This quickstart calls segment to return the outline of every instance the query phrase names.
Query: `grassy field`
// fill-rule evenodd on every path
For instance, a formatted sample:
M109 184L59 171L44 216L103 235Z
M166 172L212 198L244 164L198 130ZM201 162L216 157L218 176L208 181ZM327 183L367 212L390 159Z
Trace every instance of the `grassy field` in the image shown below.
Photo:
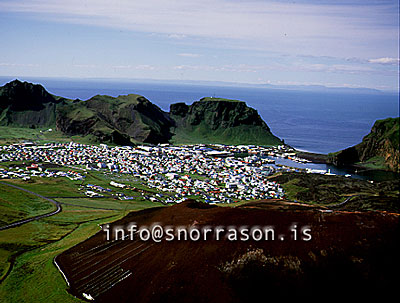
M266 133L264 128L261 126L253 126L250 130L248 126L242 125L231 127L226 129L222 128L212 130L208 124L203 122L198 125L176 128L174 130L174 135L170 141L174 144L193 144L197 143L208 144L216 144L216 143L232 145L248 144L252 144L268 146L278 145L282 143L270 133Z
M110 197L87 199L79 189L80 181L71 181L65 178L33 178L28 182L16 179L5 181L45 196L58 197L70 196L79 198L54 198L60 202L69 204L63 204L63 211L53 216L28 223L18 227L0 231L0 302L82 302L67 292L67 284L53 262L54 257L98 232L100 224L112 222L121 218L131 211L136 211L151 207L158 207L162 204L145 201L137 192L134 200L124 201L116 200ZM0 215L1 225L24 218L51 211L55 207L50 203L33 195L5 185L0 186ZM88 177L85 183L92 182L97 185L106 186L111 181L103 173L93 172ZM114 210L106 210L100 208L108 208Z
M387 165L386 165L384 157L378 156L376 156L369 159L365 162L359 162L355 164L358 165L359 165L368 169L372 169L383 170L387 169Z
M38 197L34 196L22 191L17 191L13 188L2 184L0 184L0 226L4 225L23 219L47 213L52 211L56 209L54 205L49 202L42 199Z
M100 144L96 142L92 136L68 136L63 134L59 131L53 130L48 132L49 128L37 128L35 129L19 127L0 126L0 145L7 144L11 144L20 142L25 141L32 141L40 143L58 142L60 143L73 141L78 143L87 144Z

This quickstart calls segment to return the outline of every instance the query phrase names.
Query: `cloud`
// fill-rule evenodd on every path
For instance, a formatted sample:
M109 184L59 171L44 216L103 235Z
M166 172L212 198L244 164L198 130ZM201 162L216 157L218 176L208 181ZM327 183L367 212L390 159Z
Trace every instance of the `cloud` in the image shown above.
M115 65L111 66L111 68L116 69L124 69L141 70L155 70L156 68L155 66L151 65L143 64L139 64L141 65Z
M202 56L201 54L191 53L181 53L179 54L178 55L178 56L185 57L194 58L198 58Z
M236 73L258 73L262 74L266 72L288 72L296 74L300 72L315 73L344 74L351 75L393 75L392 71L381 70L375 69L371 66L367 66L363 64L356 65L336 64L310 63L298 62L284 64L276 63L255 65L247 64L204 65L177 65L172 67L174 70L189 71L223 72Z
M376 72L375 70L369 67L361 65L356 65L334 64L295 64L292 69L293 70L311 72L337 73L352 74L359 74L372 73Z
M171 39L176 39L178 40L186 38L187 36L183 34L168 34L167 37Z
M73 64L73 67L81 68L90 69L98 68L100 67L99 65L91 64Z
M0 66L9 67L40 67L40 65L39 64L35 64L27 63L28 64L20 63L14 63L0 62Z
M177 65L172 68L175 70L185 70L215 72L219 72L240 73L255 73L268 70L269 71L277 69L275 65L260 65L238 64L226 64L224 65Z
M385 65L398 65L400 62L399 58L395 58L384 57L382 58L371 59L367 62L374 63Z
M144 64L140 64L142 65L138 65L134 66L134 69L139 70L155 70L157 69L156 66Z
M313 1L304 1L294 2L290 1L254 0L245 1L227 0L151 0L141 1L121 0L117 1L101 0L71 0L67 1L57 0L1 0L0 11L25 13L29 15L56 22L67 22L129 30L137 32L162 34L171 39L202 38L211 40L213 47L247 48L280 52L317 55L352 57L362 52L369 58L376 56L375 50L365 45L385 45L386 50L389 42L392 52L397 51L397 44L394 40L398 35L398 24L397 19L398 5L397 1L385 1L381 4L375 1L367 5L351 2L347 4L343 1L324 1L323 5ZM197 43L205 43L201 39Z

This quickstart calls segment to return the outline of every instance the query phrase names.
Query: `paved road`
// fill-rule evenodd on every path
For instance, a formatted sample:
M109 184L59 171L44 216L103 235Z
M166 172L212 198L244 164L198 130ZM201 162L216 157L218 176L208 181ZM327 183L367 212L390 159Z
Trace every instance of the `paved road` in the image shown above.
M50 202L56 206L57 208L55 211L26 219L12 223L5 226L0 227L0 230L3 230L19 226L26 223L43 218L47 217L52 216L62 211L62 207L60 203L52 199L33 192L29 190L10 184L3 182L0 181L0 185L1 184L23 191L41 198Z
M339 207L344 205L348 203L351 199L352 198L357 196L361 196L359 194L356 194L352 195L347 198L346 199L346 200L340 203L339 203L332 205L328 206L331 208Z

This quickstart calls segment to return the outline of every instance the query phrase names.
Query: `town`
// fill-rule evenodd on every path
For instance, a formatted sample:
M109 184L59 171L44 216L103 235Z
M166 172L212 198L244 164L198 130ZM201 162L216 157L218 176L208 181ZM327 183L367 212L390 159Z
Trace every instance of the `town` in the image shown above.
M0 162L8 162L25 163L25 165L12 166L8 169L0 168L0 179L17 178L28 180L33 177L42 177L55 178L64 177L75 181L84 180L88 171L98 171L110 174L131 176L142 183L148 190L138 189L128 183L111 180L109 184L113 189L101 187L95 184L86 184L84 194L90 197L101 197L114 191L113 197L123 200L128 200L133 198L118 192L119 189L129 189L140 192L147 199L154 202L171 203L180 203L188 197L194 197L210 204L274 198L283 198L285 194L281 186L275 182L268 181L266 177L280 170L289 169L273 165L274 161L266 156L295 158L295 154L291 148L285 146L263 147L255 146L193 145L176 146L165 144L154 146L122 146L110 147L104 144L97 145L88 145L73 143L47 143L40 146L30 142L0 146ZM68 171L57 170L58 167L68 168Z

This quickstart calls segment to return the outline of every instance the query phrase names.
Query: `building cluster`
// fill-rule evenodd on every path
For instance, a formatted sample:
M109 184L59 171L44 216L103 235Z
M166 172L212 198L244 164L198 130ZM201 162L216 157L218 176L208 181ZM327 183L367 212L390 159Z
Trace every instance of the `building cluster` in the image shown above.
M13 177L28 177L33 176L32 171L37 172L36 176L46 177L62 175L74 180L84 179L84 173L76 173L77 169L84 171L93 170L105 171L121 174L129 174L142 182L146 186L154 189L158 194L149 198L156 201L162 199L166 203L182 201L190 196L201 197L206 203L230 203L240 200L249 200L273 198L280 198L284 197L284 191L278 183L268 181L266 177L279 168L271 166L271 160L260 156L289 156L293 153L285 147L230 146L216 145L211 147L203 145L172 146L167 144L155 146L121 147L109 147L103 144L99 146L72 143L50 143L42 145L27 143L0 146L0 162L21 161L30 162L34 166L31 171L22 169L12 171ZM49 163L74 168L69 172L53 172L41 169L41 163ZM131 186L113 181L109 184L120 189ZM0 172L0 177L10 177L11 173L4 170ZM89 189L91 194L95 197L96 185L91 184ZM246 156L236 157L243 152Z
M78 172L72 170L66 171L68 172L62 171L55 171L44 169L41 165L33 164L26 166L16 166L11 169L0 168L0 179L16 179L16 178L25 180L29 180L33 177L44 177L51 178L64 177L74 181L79 180L84 180L85 176ZM0 154L0 158L2 158ZM5 161L0 161L1 162Z

